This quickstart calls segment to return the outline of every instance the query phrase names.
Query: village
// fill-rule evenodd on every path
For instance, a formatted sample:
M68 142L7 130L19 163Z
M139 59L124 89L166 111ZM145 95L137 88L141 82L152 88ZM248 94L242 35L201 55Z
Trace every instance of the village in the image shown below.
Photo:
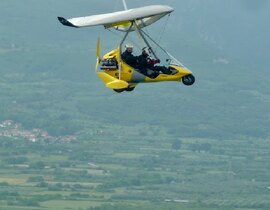
M35 128L31 130L24 129L22 125L18 123L11 120L6 120L1 122L0 123L0 137L6 137L13 138L17 139L20 138L34 142L42 140L54 141L58 141L69 142L77 139L76 138L76 137L72 135L64 136L57 136L57 137L49 135L49 133L48 132L38 128Z

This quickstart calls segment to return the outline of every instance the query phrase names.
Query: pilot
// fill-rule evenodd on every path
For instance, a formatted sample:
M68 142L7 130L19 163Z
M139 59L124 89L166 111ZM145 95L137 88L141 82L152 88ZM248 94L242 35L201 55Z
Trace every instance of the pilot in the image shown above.
M133 55L132 52L133 54L133 45L131 44L126 44L125 47L126 50L123 52L121 56L124 62L131 66L135 68L138 68L138 57Z

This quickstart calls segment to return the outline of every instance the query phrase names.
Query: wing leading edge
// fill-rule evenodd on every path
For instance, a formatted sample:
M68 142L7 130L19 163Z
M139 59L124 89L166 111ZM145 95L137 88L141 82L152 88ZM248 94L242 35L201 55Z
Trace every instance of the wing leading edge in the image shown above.
M151 24L155 22L164 16L172 12L173 12L173 8L168 6L162 5L151 5L153 6L148 6L137 8L121 11L111 13L96 15L66 19L62 17L58 17L58 19L63 25L73 27L89 27L93 26L102 25L106 28L114 27L117 30L123 31L130 30L130 22L136 20L138 25L142 28Z

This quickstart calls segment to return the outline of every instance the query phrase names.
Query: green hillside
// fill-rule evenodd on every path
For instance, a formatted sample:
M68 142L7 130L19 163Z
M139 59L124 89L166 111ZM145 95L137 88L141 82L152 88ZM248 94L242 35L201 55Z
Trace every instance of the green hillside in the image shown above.
M218 16L219 3L214 3L200 8L204 16L203 23L198 11L200 4L170 1L177 10L171 16L162 39L167 48L184 62L194 73L197 79L195 85L191 87L185 87L181 84L173 83L164 83L149 85L140 85L134 93L118 95L105 88L94 73L95 49L96 36L101 35L103 53L118 45L111 40L119 39L115 35L98 27L78 30L61 26L55 18L60 15L68 17L72 16L102 12L108 12L111 8L106 7L104 2L97 2L94 9L91 2L83 1L74 7L72 2L61 3L52 1L38 2L29 0L23 3L15 1L3 1L1 9L1 84L1 120L10 119L23 124L27 128L39 127L55 135L75 133L90 128L92 124L112 124L123 125L146 124L158 126L166 129L174 135L190 136L219 137L245 136L264 137L269 136L268 126L269 122L269 82L267 68L257 61L251 65L246 57L250 55L245 53L234 56L235 49L230 54L229 50L235 48L234 43L230 43L228 35L219 38L224 30L229 34L225 27L229 25L225 20L220 22L224 24L224 28L217 28L212 25L214 15ZM244 9L241 13L241 19L247 19ZM152 27L152 31L160 30L160 26ZM250 39L248 43L255 44L256 40ZM180 18L179 27L173 27ZM13 13L14 7L19 12ZM119 2L113 7L121 6ZM235 14L234 10L227 14ZM260 16L256 19L261 20ZM205 12L210 10L209 14Z

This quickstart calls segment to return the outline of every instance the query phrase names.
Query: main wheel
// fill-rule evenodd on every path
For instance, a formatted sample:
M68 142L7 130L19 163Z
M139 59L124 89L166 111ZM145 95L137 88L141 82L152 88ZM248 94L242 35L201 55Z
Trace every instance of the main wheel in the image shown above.
M195 77L191 74L189 75L185 75L187 76L182 77L182 80L183 84L188 86L192 85L195 81Z
M129 92L134 90L136 88L134 87L129 87L125 89L125 90Z
M126 90L127 89L113 89L115 92L120 93Z
M134 90L136 88L134 87L127 87L129 88L119 89L113 89L115 92L120 93L124 91L128 91L129 92Z

